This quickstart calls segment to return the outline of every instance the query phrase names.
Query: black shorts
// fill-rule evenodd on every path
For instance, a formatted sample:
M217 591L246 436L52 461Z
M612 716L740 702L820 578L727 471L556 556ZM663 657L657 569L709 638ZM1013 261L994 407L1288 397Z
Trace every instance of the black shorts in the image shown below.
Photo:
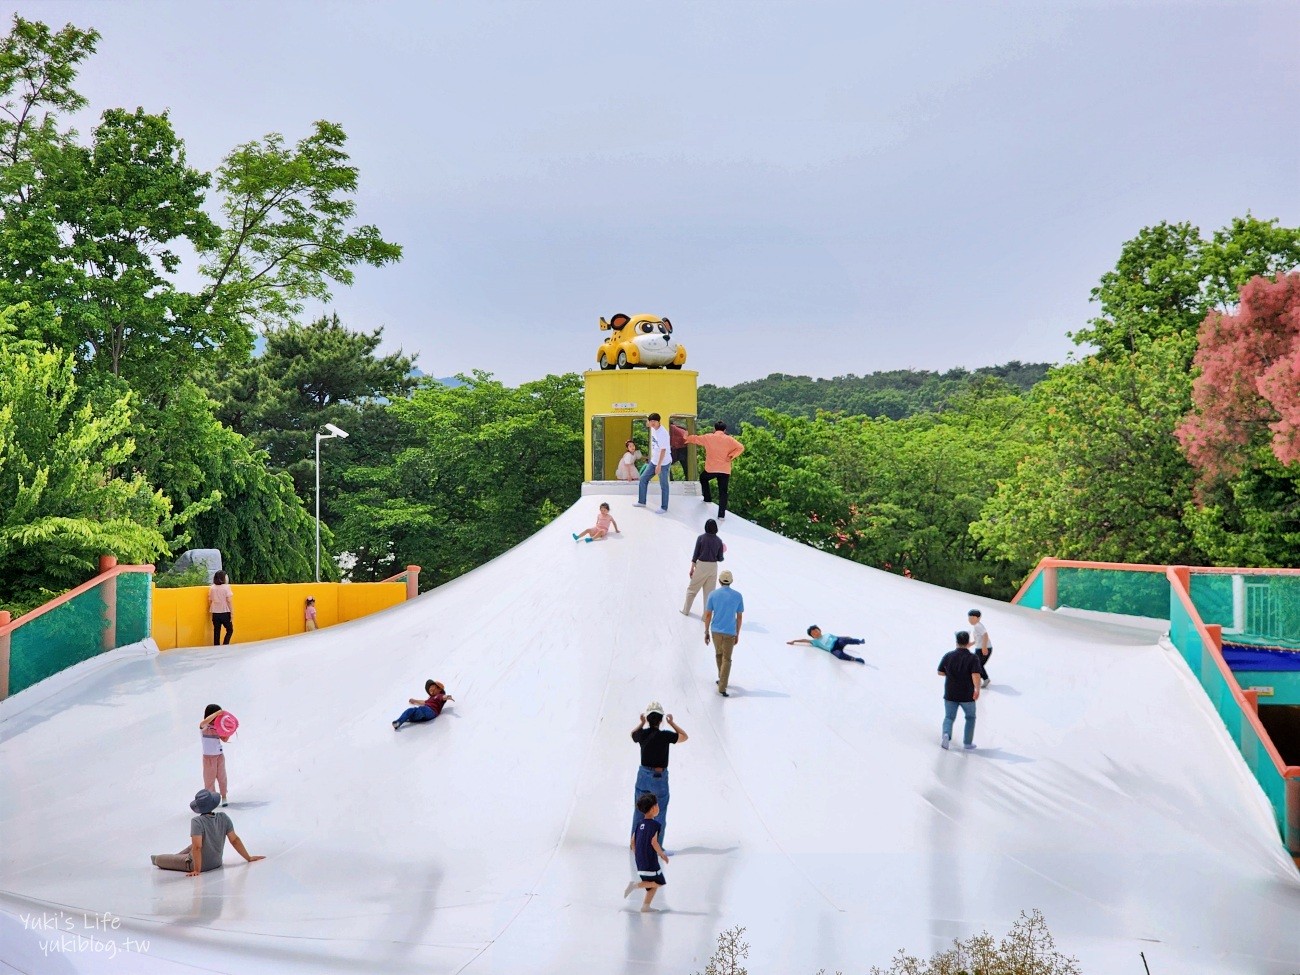
M666 880L661 872L648 876L641 872L638 872L639 882L646 883L652 883L658 886L662 886L666 885Z

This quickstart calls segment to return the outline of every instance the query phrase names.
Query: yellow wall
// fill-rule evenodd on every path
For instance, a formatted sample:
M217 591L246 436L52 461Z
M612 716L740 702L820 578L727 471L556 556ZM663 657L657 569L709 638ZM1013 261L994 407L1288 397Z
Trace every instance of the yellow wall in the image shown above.
M406 582L390 583L315 583L233 586L233 643L245 643L303 633L305 601L308 595L315 596L318 627L322 628L368 615L401 603L406 599ZM211 619L207 606L207 586L173 589L154 589L152 612L153 637L160 650L210 645L212 641Z
M671 416L696 417L698 372L692 370L638 369L593 370L585 372L584 421L584 480L612 479L634 418L644 419L650 412L659 413L666 421ZM593 476L592 418L606 416L604 436L604 469Z

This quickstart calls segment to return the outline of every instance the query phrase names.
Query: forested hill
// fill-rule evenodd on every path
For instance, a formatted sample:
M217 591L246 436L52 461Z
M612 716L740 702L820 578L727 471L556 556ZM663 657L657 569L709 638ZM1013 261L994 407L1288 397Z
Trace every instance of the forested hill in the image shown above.
M724 420L734 432L742 421L758 422L758 409L767 408L788 414L812 417L820 410L853 415L900 419L941 407L948 399L991 377L1026 391L1043 379L1052 364L1012 361L1000 366L983 367L972 371L956 368L943 373L919 370L897 370L823 379L774 373L765 378L727 387L700 385L698 393L699 416L704 421Z

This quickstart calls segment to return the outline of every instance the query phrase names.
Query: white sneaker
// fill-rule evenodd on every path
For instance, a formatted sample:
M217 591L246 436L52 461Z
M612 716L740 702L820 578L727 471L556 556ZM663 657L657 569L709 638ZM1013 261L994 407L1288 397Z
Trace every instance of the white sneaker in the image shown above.
M977 746L973 743L963 744L963 748L966 750L975 750Z
M951 740L949 735L943 735L941 739L940 747L946 750L949 749Z
M638 882L634 880L634 881L629 882L625 889L624 898L627 898L637 887Z
M641 507L643 508L647 506L645 502L633 502L633 507Z

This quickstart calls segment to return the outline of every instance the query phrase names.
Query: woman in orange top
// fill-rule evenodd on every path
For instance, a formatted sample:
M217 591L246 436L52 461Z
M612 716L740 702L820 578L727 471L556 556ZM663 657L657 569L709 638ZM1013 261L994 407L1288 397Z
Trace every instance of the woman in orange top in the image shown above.
M217 571L208 592L208 604L213 626L213 645L229 644L233 635L233 594L225 571ZM225 632L224 642L220 637L223 628Z

